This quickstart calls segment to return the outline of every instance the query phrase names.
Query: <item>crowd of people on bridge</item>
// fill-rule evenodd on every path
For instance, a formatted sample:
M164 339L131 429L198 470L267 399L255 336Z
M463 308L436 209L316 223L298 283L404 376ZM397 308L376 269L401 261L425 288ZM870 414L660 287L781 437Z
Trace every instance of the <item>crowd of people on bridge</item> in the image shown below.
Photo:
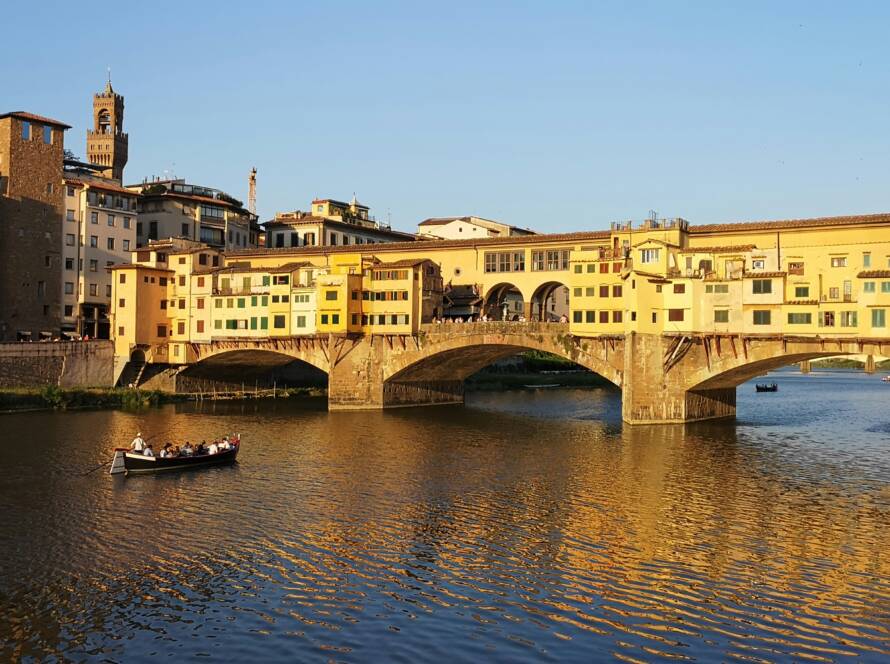
M480 315L474 314L465 316L445 317L434 317L432 322L436 324L441 324L458 323L456 324L471 323L504 322L529 322L524 314L515 314L511 317L504 319L494 318L484 313ZM546 321L549 322L557 322L565 324L569 322L567 315L563 314L558 320ZM538 316L532 316L530 322L540 322Z
M220 439L215 439L208 445L205 439L193 446L188 440L181 447L170 442L166 443L157 453L153 450L152 443L142 438L142 433L138 432L130 445L131 452L147 457L170 458L199 456L216 454L232 450L239 444L240 436L233 434L230 438L227 434Z

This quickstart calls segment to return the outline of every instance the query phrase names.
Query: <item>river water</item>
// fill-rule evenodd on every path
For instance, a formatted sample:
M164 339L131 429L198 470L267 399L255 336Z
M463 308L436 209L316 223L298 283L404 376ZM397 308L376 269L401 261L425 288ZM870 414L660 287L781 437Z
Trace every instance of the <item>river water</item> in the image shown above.
M559 389L470 394L464 407L329 414L322 400L177 405L137 412L22 413L0 416L0 660L134 660L224 658L230 661L596 661L600 660L889 661L890 643L890 386L862 373L789 374L778 373L779 393L756 395L750 383L739 388L739 419L733 424L629 428L620 423L620 394L606 389ZM163 476L110 477L105 469L82 475L138 429L162 438L208 438L222 432L243 432L244 446L236 466Z

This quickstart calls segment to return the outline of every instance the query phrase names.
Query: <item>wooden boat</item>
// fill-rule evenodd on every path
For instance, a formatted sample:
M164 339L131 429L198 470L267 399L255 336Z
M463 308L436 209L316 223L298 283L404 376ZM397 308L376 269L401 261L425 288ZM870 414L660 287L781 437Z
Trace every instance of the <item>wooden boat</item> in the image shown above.
M886 375L880 379L882 380L880 381L890 383L890 375Z
M215 465L229 464L235 462L240 446L240 439L235 439L233 448L212 454L204 454L189 456L165 457L152 457L133 452L126 448L115 448L115 454L111 465L110 474L139 474L181 470L187 470Z
M778 386L775 382L770 384L756 384L756 392L778 392Z

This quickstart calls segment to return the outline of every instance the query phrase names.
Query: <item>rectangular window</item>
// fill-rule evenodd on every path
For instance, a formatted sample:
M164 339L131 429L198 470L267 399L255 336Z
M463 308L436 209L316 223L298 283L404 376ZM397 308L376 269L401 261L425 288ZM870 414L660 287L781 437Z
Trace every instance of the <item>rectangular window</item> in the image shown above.
M858 313L855 311L844 311L840 313L840 323L841 327L858 327Z
M876 293L876 286L875 282L863 282L863 293Z
M787 319L789 324L795 325L804 324L808 325L812 323L812 313L803 313L799 312L797 313L788 313Z
M585 314L585 322L588 323L595 323L595 311L586 311Z
M276 329L284 329L286 324L286 319L285 315L275 315L273 318L273 327Z
M115 224L115 219L114 215L109 214L108 216L107 214L107 225L112 228Z
M251 317L250 320L250 329L252 330L256 330L257 328L258 321L257 317Z
M582 323L583 319L583 312L581 311L573 311L573 323Z
M607 285L601 285L599 288L599 297L604 298L608 298L609 296L609 286Z
M884 328L886 325L886 309L871 309L871 324L872 328Z
M48 126L43 126L43 140L45 144L52 144L52 128Z
M98 236L94 235L90 236L90 247L95 248L99 247L98 246Z
M178 321L177 324L177 334L182 335L186 334L185 333L185 322L183 321Z
M600 311L599 314L599 323L603 324L607 324L609 321L609 312L607 311Z
M107 239L107 249L110 250L114 250L115 246L114 238L110 237L108 238Z
M871 254L869 253L863 253L862 258L862 264L863 268L867 268L871 267Z
M204 309L204 298L196 298L196 309Z
M765 259L752 259L752 270L763 270L765 267Z
M69 221L76 221L75 212L75 210L71 209L67 209L66 212L66 220Z
M199 333L203 333L204 331L204 319L200 319L196 321L196 332Z
M167 330L166 325L158 325L157 328L157 335L155 336L162 337L166 337L167 333Z
M325 291L325 300L328 301L334 301L338 299L338 291L334 290L327 290L329 291Z
M119 300L118 304L119 308L124 308L125 306L125 299L123 298L119 298Z
M93 272L97 272L98 264L98 260L96 259L91 259L89 262L89 271Z
M840 291L838 287L832 287L830 288L829 289L829 299L834 300L840 299L839 298Z
M216 330L222 329L222 325L223 321L221 320L215 320L214 323L214 329L218 329Z
M623 321L623 312L621 311L613 311L612 314L612 322L615 323L622 323Z
M609 270L609 264L607 263L603 263L599 264L599 273L604 274L608 274Z
M668 320L674 322L683 322L685 315L685 309L668 309Z
M90 214L90 218L91 224L98 224L98 212L92 211Z
M65 269L68 270L73 270L74 268L74 259L72 258L66 258L65 261Z
M831 257L831 267L847 267L847 257Z
M588 263L586 268L586 272L589 273L595 273L596 271L596 264L592 263Z
M582 288L578 287L577 287L573 289L573 297L581 297L582 295Z
M74 234L66 234L66 245L69 246L75 246L76 239Z
M306 326L306 316L304 315L298 315L300 316L296 316L296 327L299 328L305 328Z
M246 298L237 298L237 307L240 308L244 308L246 305Z
M881 284L881 292L884 293L890 293L890 281L882 281Z
M809 297L809 286L795 286L795 297L798 298L805 299Z
M268 318L264 316L260 318L260 329L268 329Z
M578 264L574 266L574 273L578 274L582 273L583 267L582 265Z
M708 284L705 286L705 290L706 294L708 294L713 293L714 289L714 288L712 284Z
M825 311L821 312L820 311L819 322L820 327L835 327L835 313L832 311Z
M788 270L789 274L794 275L804 275L804 262L793 262L789 261L788 266Z
M753 310L753 325L769 325L771 322L771 310Z
M622 285L618 284L619 285L613 285L612 288L612 297L619 298L617 297L622 297L623 289Z
M767 294L772 293L772 280L768 279L755 279L752 283L752 292L755 294Z
M673 284L673 292L676 294L684 294L685 292L685 284L683 283L677 283Z
M714 310L714 323L729 323L729 310L727 309Z
M22 128L21 133L21 138L26 141L30 140L31 136L30 129L31 127L30 122L24 121L21 124Z
M69 294L69 295L74 293L74 286L73 282L65 282L64 286L64 290L65 294Z
M329 318L328 314L322 314L320 317L320 323L323 325L327 325L329 321Z
M660 250L656 248L650 249L643 249L640 251L641 259L641 263L645 264L650 263L655 263L659 261Z
M588 297L593 297L596 295L596 291L595 287L587 287L585 291L585 295Z

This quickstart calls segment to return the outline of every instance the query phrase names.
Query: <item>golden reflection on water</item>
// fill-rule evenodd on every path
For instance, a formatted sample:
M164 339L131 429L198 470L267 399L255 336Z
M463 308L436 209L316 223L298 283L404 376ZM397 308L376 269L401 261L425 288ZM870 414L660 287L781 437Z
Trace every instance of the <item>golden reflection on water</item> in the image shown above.
M270 659L455 658L590 660L591 652L637 662L657 658L781 660L877 659L890 655L889 475L890 453L881 454L879 440L862 433L858 466L847 447L823 449L815 443L732 426L620 427L610 394L572 391L535 400L538 415L504 411L522 395L480 397L477 406L379 413L336 413L284 402L169 407L144 413L81 413L9 417L8 427L32 432L40 442L27 455L0 447L0 462L15 472L0 487L19 517L0 516L0 534L13 541L0 580L0 608L10 617L0 655L137 658L151 652ZM97 461L139 428L178 440L208 438L226 431L244 431L245 443L238 466L165 477L119 478L73 473ZM602 420L572 417L581 407L601 409Z

